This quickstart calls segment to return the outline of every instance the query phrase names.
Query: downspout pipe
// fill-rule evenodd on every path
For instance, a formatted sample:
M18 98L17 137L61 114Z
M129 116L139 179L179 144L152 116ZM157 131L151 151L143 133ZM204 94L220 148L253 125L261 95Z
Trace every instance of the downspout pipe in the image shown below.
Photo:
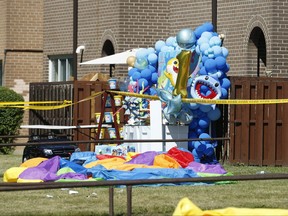
M217 0L211 0L212 2L212 23L214 27L214 32L217 32Z

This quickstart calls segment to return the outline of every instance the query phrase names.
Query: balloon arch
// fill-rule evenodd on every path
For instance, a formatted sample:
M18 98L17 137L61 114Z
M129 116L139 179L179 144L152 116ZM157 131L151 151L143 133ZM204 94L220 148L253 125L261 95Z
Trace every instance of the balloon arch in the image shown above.
M219 119L221 115L219 108L213 103L213 100L224 99L228 97L228 90L230 87L230 81L226 75L230 68L226 60L229 53L227 49L223 46L224 35L218 33L213 31L213 25L208 22L199 26L193 30L189 28L181 29L176 36L167 38L166 41L162 40L158 40L153 47L138 49L135 56L131 56L127 58L127 63L130 67L128 71L128 77L126 81L126 90L130 92L152 95L158 95L163 104L163 115L169 124L182 124L189 125L189 131L188 138L210 138L209 130L210 123ZM205 141L191 141L188 145L188 150L192 152L196 162L206 162L210 163L216 160L214 152L217 142ZM187 103L182 103L181 98L211 99L211 104ZM141 99L141 103L142 109L149 105L146 100Z

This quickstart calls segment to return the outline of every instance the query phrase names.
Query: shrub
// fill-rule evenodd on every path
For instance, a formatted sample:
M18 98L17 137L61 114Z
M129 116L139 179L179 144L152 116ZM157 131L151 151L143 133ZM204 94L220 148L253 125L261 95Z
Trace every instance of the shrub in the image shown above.
M3 108L0 108L0 134L3 136L8 135L15 135L19 134L19 129L21 124L23 120L24 112L24 110L19 108L12 108L7 107ZM0 86L0 102L23 102L24 100L23 96L8 88ZM0 153L4 154L8 154L12 153L15 149L14 145L10 147L0 147ZM13 142L15 138L13 137L7 137L3 138L0 138L0 145L4 143L13 143Z

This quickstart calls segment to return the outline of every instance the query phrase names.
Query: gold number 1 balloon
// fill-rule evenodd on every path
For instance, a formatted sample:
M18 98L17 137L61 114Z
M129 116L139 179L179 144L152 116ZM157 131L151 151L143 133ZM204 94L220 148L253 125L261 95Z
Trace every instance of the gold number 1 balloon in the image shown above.
M182 98L186 98L188 94L187 91L187 84L189 76L190 68L190 63L191 55L192 55L191 51L186 50L182 50L176 57L179 61L179 72L177 77L176 84L173 91L173 95L177 96L177 95L181 94Z

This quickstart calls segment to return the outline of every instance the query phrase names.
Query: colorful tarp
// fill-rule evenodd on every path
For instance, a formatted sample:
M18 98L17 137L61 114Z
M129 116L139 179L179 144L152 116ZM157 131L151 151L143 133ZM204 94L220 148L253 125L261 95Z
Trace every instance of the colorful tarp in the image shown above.
M205 174L222 175L226 175L227 173L220 164L212 165L206 165L195 162L192 153L174 147L167 152L160 152L150 151L143 153L135 154L131 157L104 155L98 155L93 152L81 152L73 153L70 161L62 159L58 156L56 156L50 159L36 158L21 164L19 168L16 167L8 169L4 174L4 182L40 182L63 181L84 181L93 179L96 180L125 180L148 179L175 178L193 178L202 176Z

